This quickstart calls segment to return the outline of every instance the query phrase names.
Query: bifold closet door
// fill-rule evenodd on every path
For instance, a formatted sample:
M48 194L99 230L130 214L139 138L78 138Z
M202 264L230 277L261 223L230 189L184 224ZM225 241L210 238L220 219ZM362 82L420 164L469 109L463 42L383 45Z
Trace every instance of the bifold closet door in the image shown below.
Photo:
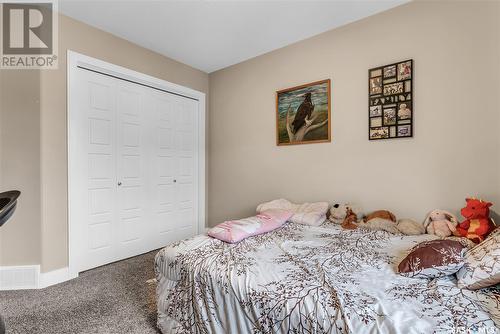
M198 198L198 101L193 100L174 95L152 90L149 94L148 100L151 104L153 112L151 131L153 135L152 156L149 175L155 178L151 181L153 198L152 219L157 237L156 242L157 248L165 245L164 240L177 240L194 235L197 231Z
M116 229L113 233L114 246L117 259L127 258L149 250L148 245L151 241L151 224L148 214L150 210L149 205L150 199L147 171L149 160L148 148L151 144L148 127L150 111L146 100L147 95L146 88L123 80L113 79L115 84L116 120L115 124L116 134L115 138L116 146L116 201L116 213L114 225Z
M79 69L75 85L78 110L72 113L72 136L76 136L71 149L76 150L77 154L71 154L71 174L76 173L72 186L79 190L70 199L73 208L72 217L78 217L71 225L78 230L78 271L82 271L158 248L181 238L192 236L197 233L198 193L197 169L198 165L198 126L197 121L198 101L193 100L83 69Z
M71 114L73 124L77 125L72 128L71 136L76 137L71 148L74 151L70 163L70 172L78 176L73 178L71 186L78 190L70 199L72 203L72 215L78 220L70 227L77 230L78 238L73 242L78 242L78 269L81 271L114 261L116 257L115 250L113 246L116 242L114 238L117 230L116 221L117 191L116 162L116 89L114 80L109 77L99 77L94 73L78 69L78 80L74 88L78 91L74 96L78 110Z

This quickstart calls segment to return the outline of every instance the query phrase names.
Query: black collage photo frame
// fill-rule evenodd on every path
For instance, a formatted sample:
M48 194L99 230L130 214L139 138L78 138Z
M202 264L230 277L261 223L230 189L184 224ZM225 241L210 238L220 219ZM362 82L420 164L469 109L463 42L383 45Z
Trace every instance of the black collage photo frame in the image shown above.
M368 90L369 94L368 103L368 109L369 119L368 130L369 140L375 140L413 137L413 117L414 113L413 104L413 59L407 60L383 66L373 68L368 71Z

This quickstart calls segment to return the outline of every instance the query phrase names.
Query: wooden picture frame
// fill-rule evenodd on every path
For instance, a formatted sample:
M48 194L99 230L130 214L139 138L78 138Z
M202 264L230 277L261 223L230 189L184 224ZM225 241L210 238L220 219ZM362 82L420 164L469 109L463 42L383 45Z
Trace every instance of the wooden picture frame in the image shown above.
M414 124L414 92L413 88L414 68L413 59L409 59L403 61L373 68L368 70L368 136L369 140L393 139L400 138L409 138L413 137L414 131L413 122Z
M327 142L331 142L331 79L326 79L305 84L281 90L276 92L276 144L279 146L305 144Z

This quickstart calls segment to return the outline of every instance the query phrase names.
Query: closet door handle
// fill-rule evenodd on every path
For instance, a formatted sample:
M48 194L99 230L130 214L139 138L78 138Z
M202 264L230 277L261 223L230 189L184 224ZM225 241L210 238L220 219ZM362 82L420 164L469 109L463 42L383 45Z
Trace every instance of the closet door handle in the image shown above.
M175 179L172 181L175 183L178 181Z
M121 186L122 184L123 183L119 181L117 184L119 185L117 186Z

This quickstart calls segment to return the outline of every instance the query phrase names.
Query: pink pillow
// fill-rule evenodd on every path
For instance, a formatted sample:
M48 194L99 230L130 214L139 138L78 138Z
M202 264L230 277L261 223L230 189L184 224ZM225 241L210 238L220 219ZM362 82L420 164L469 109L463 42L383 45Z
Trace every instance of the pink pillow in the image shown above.
M237 220L226 221L208 230L207 234L212 237L229 243L236 243L248 237L265 233L281 227L293 214L291 211L283 210L267 210L255 216Z

